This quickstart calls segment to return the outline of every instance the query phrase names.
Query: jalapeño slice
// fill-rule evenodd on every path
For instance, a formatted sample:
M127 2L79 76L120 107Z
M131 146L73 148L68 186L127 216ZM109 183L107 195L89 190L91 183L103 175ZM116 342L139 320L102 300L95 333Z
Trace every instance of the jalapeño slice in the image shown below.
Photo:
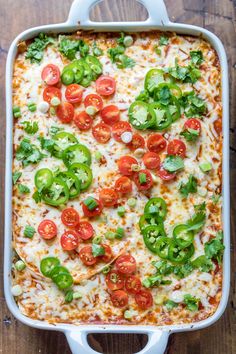
M53 139L55 143L54 148L54 153L52 154L58 158L62 158L62 154L65 149L69 146L75 144L79 143L78 142L77 138L72 134L67 132L59 132L53 136Z
M163 219L157 214L152 214L146 213L142 215L139 220L139 227L142 234L144 230L147 226L152 225L163 225Z
M86 165L81 163L72 163L74 164L70 165L69 170L73 172L81 183L80 190L81 188L81 191L87 190L90 186L93 178L92 171L89 166Z
M73 285L73 279L71 275L70 274L66 272L61 272L63 273L59 273L54 279L54 281L60 290L66 289Z
M169 247L168 253L168 257L171 262L179 264L184 263L193 256L195 249L194 250L194 245L192 244L185 248L183 248L179 247L177 243L173 240L172 241Z
M91 154L89 150L86 146L80 144L77 144L70 146L65 149L62 154L62 158L65 165L68 167L72 164L75 163L81 163L89 165L91 164Z
M64 172L60 172L57 176L63 180L66 183L69 190L69 198L72 199L76 197L80 194L80 182L76 175L73 172L69 171L62 171Z
M168 107L163 106L163 105L158 102L157 102L150 104L150 106L153 110L155 114L155 121L153 125L149 128L151 129L159 131L166 129L171 125L172 121L172 117Z
M35 181L35 185L40 193L42 190L51 186L53 181L53 175L51 170L47 168L43 168L41 169L40 169L36 172L34 180Z
M167 237L160 237L156 242L156 252L160 258L164 259L168 259L169 248L171 241L171 239Z
M60 262L58 258L54 257L45 257L47 258L43 258L40 263L40 270L42 274L46 277L51 277L51 275L54 269L59 266Z
M184 224L179 224L181 225L177 225L173 230L173 236L175 241L180 248L184 248L187 247L192 244L194 238L194 234L193 231L189 230L188 231L189 227L188 226Z
M133 127L140 130L146 129L150 127L155 124L156 115L152 107L146 103L142 101L134 101L129 108L128 114L129 116L129 120Z
M152 197L154 198L149 199L145 206L144 211L145 214L157 214L162 218L164 219L167 213L167 206L165 201L161 198L157 197Z
M159 69L152 69L148 71L145 78L144 86L146 90L150 93L152 93L153 92L155 88L157 88L160 83L164 81L164 74L163 70Z
M91 55L87 55L85 58L85 62L89 65L93 73L93 75L95 79L101 74L102 74L102 65L100 61L96 57Z
M145 244L148 249L154 253L157 253L157 240L161 237L167 236L162 225L150 225L145 228L143 232L143 239Z
M42 193L42 198L46 204L48 204L54 206L58 206L67 202L69 198L69 190L66 183L60 178L56 177L55 177L52 184L49 188L43 190Z

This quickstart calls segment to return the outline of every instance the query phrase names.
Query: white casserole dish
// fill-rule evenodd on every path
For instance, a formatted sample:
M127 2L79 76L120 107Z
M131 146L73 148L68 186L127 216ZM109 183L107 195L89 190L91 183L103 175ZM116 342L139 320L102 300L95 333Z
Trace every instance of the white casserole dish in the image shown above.
M145 22L109 22L103 23L90 21L89 16L90 8L102 0L74 0L69 13L68 19L65 23L42 26L29 29L20 34L13 42L8 53L6 69L6 119L7 123L6 140L6 169L5 192L5 246L4 269L4 283L6 302L13 315L20 321L27 325L41 329L63 331L66 336L73 354L100 354L90 348L87 342L87 334L92 333L142 333L148 335L148 342L146 346L139 354L162 354L165 350L169 335L174 332L187 331L204 328L218 320L223 313L227 304L230 280L230 226L229 218L230 214L229 197L229 114L228 91L228 73L226 53L220 40L213 34L205 29L191 25L177 24L170 22L163 0L137 0L147 8L149 16ZM137 32L158 29L162 31L173 31L177 33L201 36L210 42L218 54L220 60L222 75L223 130L223 164L222 168L223 174L223 225L225 250L223 264L223 288L221 301L216 312L210 318L192 324L157 327L152 326L96 325L83 325L79 326L64 324L51 325L45 322L33 320L21 314L11 293L11 259L12 219L12 133L13 129L12 116L12 79L13 65L17 51L17 44L21 41L37 36L40 32L51 33L73 32L79 29L88 30L94 30L98 32L115 31Z

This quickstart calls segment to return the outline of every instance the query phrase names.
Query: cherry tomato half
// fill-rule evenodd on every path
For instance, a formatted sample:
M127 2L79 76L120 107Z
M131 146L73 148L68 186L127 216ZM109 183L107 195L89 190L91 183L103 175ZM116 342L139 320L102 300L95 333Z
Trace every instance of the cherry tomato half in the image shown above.
M131 126L128 122L124 121L119 121L121 122L114 123L112 126L112 130L113 138L117 141L122 143L121 136L124 132L132 132L132 130Z
M54 238L56 235L57 237L57 227L55 223L51 220L46 219L48 220L44 220L39 224L38 228L38 232L42 238L46 239L47 240Z
M132 275L127 277L125 283L125 287L128 292L132 294L134 294L138 293L141 289L141 282L139 278L135 276Z
M81 112L74 116L74 120L73 118L75 124L80 130L85 131L89 130L92 126L93 122L93 120L90 115L89 115L84 111Z
M89 209L82 201L82 208L84 215L88 217L92 217L100 215L102 212L102 204L99 200L94 198L97 203L97 205L93 210L89 210Z
M186 129L190 129L198 131L199 134L201 130L201 124L199 120L195 118L191 118L187 120L184 124L184 128Z
M93 265L97 262L97 258L93 256L92 252L92 248L91 244L80 249L79 253L79 257L82 262L86 265L89 266Z
M49 103L49 104L51 103L51 99L55 97L59 98L61 101L62 97L61 90L59 88L53 87L48 86L48 87L45 88L43 92L43 100Z
M71 227L75 227L79 222L79 216L78 212L73 208L71 207L63 210L61 216L62 223L66 226Z
M145 146L145 142L144 138L140 135L141 134L135 133L132 138L132 141L128 144L127 145L128 148L132 151L134 151L139 148L144 148Z
M153 305L153 298L151 292L147 290L143 289L142 288L135 296L135 300L137 304L140 308L144 310L147 309Z
M136 261L134 257L130 255L122 255L118 257L115 263L117 269L119 273L126 274L131 274L135 272L136 270Z
M186 146L184 142L179 139L174 139L168 143L167 149L167 153L170 155L177 155L183 158L186 156Z
M166 148L167 143L165 139L161 134L157 133L155 134L151 134L153 135L149 136L147 143L148 150L154 152L158 153Z
M135 173L134 177L134 181L139 191L144 191L150 189L153 185L153 179L151 173L147 170L140 170L140 171ZM145 181L142 182L142 175L145 175Z
M136 159L130 156L121 156L117 163L119 170L122 175L127 175L125 176L133 175L134 173L134 171L132 169L132 165L137 165L138 163Z
M99 193L99 198L103 205L107 207L110 207L116 205L118 200L118 196L116 192L112 189L108 188L103 188Z
M123 277L116 271L114 269L107 274L105 281L106 279L106 283L109 289L113 291L117 290L125 288L124 287L124 281Z
M110 105L105 107L104 107L101 112L101 117L104 122L109 125L113 125L113 124L118 122L120 119L120 112L118 107L114 105Z
M104 255L98 257L102 260L102 261L106 263L110 262L110 261L112 258L112 250L110 246L105 244L101 244L101 245L104 249L105 253Z
M82 101L83 89L80 85L76 84L71 84L67 86L65 93L65 97L68 102L73 103L80 103Z
M63 123L69 123L73 120L74 114L74 108L72 104L68 102L63 102L65 103L61 103L56 109L56 113L58 117L61 121Z
M78 236L76 232L77 231L71 230L65 232L64 233L61 237L61 240L60 240L62 248L67 251L69 251L73 250L77 248L79 243Z
M143 162L146 168L151 169L155 169L160 167L160 158L158 154L150 151L150 152L145 153L143 157Z
M166 170L161 166L159 170L157 171L157 175L164 181L171 181L171 180L175 179L176 175L176 173L171 173Z
M89 222L85 221L81 221L76 227L76 231L80 239L81 238L83 240L87 240L93 237L94 233L94 231L93 227Z
M111 95L115 92L116 88L116 84L115 79L109 76L100 76L96 81L96 89L97 93L103 96L107 96Z
M128 303L128 294L123 290L115 290L111 295L111 300L114 306L117 307L121 308L127 305Z
M59 67L53 64L47 64L43 69L41 75L42 80L48 85L54 85L58 83L60 79L60 72Z
M84 102L85 107L92 106L96 108L98 112L99 111L103 108L103 102L101 97L96 94L90 94L85 97Z
M115 183L115 190L120 193L123 194L129 193L132 192L132 181L126 176L122 176L117 179Z
M108 125L104 123L99 123L92 128L92 133L94 137L98 142L102 144L106 143L110 140L111 136L111 131L109 125Z

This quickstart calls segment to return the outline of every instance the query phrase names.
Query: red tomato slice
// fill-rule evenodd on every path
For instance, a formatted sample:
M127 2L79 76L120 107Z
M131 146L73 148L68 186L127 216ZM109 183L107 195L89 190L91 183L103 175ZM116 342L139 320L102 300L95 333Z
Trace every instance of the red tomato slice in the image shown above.
M195 118L191 118L187 120L184 124L184 128L186 129L190 129L198 131L200 134L201 128L201 124L199 120Z
M97 93L103 96L107 96L111 95L115 92L116 88L116 82L113 77L107 76L100 76L96 81L96 89Z
M56 113L58 117L61 121L63 123L69 123L73 120L74 114L74 108L72 104L68 102L63 102L65 103L61 103L56 109Z
M154 152L148 152L144 154L143 158L143 162L146 168L151 169L155 169L160 167L160 158L158 154Z
M115 190L120 193L122 194L131 193L132 191L132 182L127 176L123 176L119 178L118 178L115 183Z
M54 85L58 83L60 79L60 72L59 67L53 64L47 64L43 69L41 75L42 80L48 85Z
M166 181L170 181L174 179L175 179L176 175L176 173L171 173L167 171L161 166L161 168L157 171L157 175L163 180Z
M43 100L49 103L49 104L51 103L51 99L55 97L59 98L61 101L62 97L61 90L59 88L53 87L48 86L48 87L45 88L43 92Z
M100 215L102 212L102 204L98 199L94 198L98 205L93 210L89 210L87 206L82 202L82 207L84 215L88 217L92 217Z
M92 251L92 247L93 246L89 245L84 247L79 251L79 257L82 262L86 265L89 266L93 265L97 262L97 258L93 256Z
M67 251L69 251L73 250L77 248L79 243L78 236L76 232L77 231L71 230L70 231L66 231L61 237L61 240L60 240L62 248Z
M65 97L68 102L73 103L80 103L82 101L83 89L80 85L76 84L71 84L69 85L68 85L65 91Z
M104 249L105 250L105 254L103 256L99 256L99 257L103 262L108 263L112 258L112 250L110 246L105 244L101 244L101 245Z
M178 139L173 139L175 140L170 141L167 148L167 153L170 155L177 155L183 158L186 156L186 146L184 142Z
M84 102L85 107L92 106L96 108L98 112L99 111L103 108L103 102L101 97L96 94L90 94L85 97Z
M128 294L123 290L115 290L111 295L111 300L114 306L117 307L121 308L127 305L128 303Z
M84 111L83 111L73 117L75 118L73 119L75 124L80 130L85 131L89 130L92 126L93 122L93 120L90 115L89 115Z
M139 172L135 173L134 177L134 181L139 191L144 191L150 189L153 185L153 179L151 173L147 170L140 170ZM140 174L145 174L146 176L146 182L142 183L140 181Z
M128 145L127 143L127 148L128 146L131 151L134 151L139 148L144 148L145 146L145 142L144 138L139 134L137 133L133 135L132 140Z
M42 238L46 239L47 240L54 238L56 235L57 237L57 227L55 223L51 220L44 220L39 224L38 228L38 232Z
M93 227L90 223L85 221L81 221L76 227L76 231L80 239L86 240L90 239L94 235L94 231Z
M106 277L106 283L109 289L113 291L116 290L123 289L124 287L124 280L123 278L117 271L113 270L109 272Z
M128 292L132 294L134 294L138 293L141 289L141 282L139 278L131 275L127 277L125 283L125 287Z
M134 257L130 255L122 255L118 257L115 263L116 267L118 271L119 272L123 274L131 274L135 272L136 270L136 261Z
M64 225L68 226L69 227L75 227L79 222L79 215L77 211L74 208L70 207L72 208L67 208L63 210L61 215L61 219Z
M108 188L105 188L99 192L99 198L103 205L107 207L110 207L116 205L118 200L118 196L116 192L112 189Z
M132 130L131 126L128 122L124 121L120 121L112 125L112 130L113 138L117 141L122 143L121 136L124 132L132 132Z
M121 156L117 163L120 173L127 176L135 174L134 173L134 171L132 169L132 165L137 165L138 163L136 159L130 156Z
M107 124L103 123L99 123L92 128L92 133L94 137L98 142L102 144L106 143L110 140L111 136L111 132L110 128Z
M101 112L101 117L104 122L109 125L113 125L113 124L118 122L120 119L120 112L117 106L113 105L109 105L109 106L104 107Z
M166 148L167 143L163 136L161 134L157 133L156 134L152 134L148 139L147 144L147 146L150 151L158 153Z
M152 306L153 304L153 298L151 292L147 290L141 289L135 296L135 300L137 304L140 308L144 310Z

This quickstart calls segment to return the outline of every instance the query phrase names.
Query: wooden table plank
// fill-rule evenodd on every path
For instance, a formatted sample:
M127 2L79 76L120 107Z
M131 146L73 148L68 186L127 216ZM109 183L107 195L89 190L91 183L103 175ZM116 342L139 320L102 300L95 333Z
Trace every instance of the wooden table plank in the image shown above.
M236 343L235 314L236 310L235 267L235 226L233 222L236 206L236 141L235 137L236 129L236 57L236 42L235 25L236 7L235 0L166 0L169 15L172 21L192 24L203 26L217 34L221 39L226 49L229 63L231 110L231 191L232 239L232 267L231 292L227 310L219 321L209 328L199 331L172 335L169 341L167 353L174 354L231 354L236 353ZM1 127L0 134L0 189L2 202L4 181L5 107L4 79L6 54L11 42L17 34L25 29L36 25L60 22L65 20L72 0L0 0L0 21L1 25L0 48L0 97L1 101L0 110ZM0 353L15 354L31 354L40 353L45 354L70 353L65 337L62 333L36 330L25 326L13 318L6 306L1 285L0 292L1 329L0 340ZM144 20L147 15L146 10L134 0L106 0L91 11L91 18L104 21L113 20ZM146 336L132 335L109 335L96 335L90 336L90 341L96 350L111 354L121 353L125 354L137 352L146 344ZM1 208L1 240L3 245L3 208ZM3 258L3 251L1 246L0 254Z

